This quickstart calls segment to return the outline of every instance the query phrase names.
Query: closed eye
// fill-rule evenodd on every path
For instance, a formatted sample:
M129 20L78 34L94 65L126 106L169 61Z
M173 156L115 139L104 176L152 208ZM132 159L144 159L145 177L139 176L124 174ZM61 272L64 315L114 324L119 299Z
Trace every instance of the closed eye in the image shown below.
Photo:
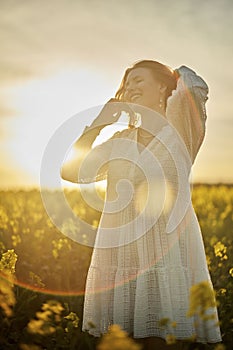
M142 82L143 80L141 77L137 76L133 78L132 78L126 82L125 87L127 89L132 81L138 83Z

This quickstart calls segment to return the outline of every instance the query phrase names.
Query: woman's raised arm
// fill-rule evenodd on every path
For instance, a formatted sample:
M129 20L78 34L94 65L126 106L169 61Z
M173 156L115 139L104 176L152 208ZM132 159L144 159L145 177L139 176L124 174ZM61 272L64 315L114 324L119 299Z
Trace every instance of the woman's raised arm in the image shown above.
M90 126L85 128L81 136L75 143L73 147L73 155L72 159L64 163L61 168L61 177L65 180L76 183L88 183L102 180L106 178L107 165L107 161L109 158L111 150L111 139L93 148L91 148L96 138L105 126L115 123L119 118L123 110L127 112L127 104L122 103L115 99L110 99L105 105L98 116Z
M176 70L180 76L177 83L177 88L173 91L172 95L168 98L166 114L168 120L176 129L185 143L193 163L204 138L205 133L206 113L205 104L208 98L208 87L204 80L192 70L186 66L182 66Z

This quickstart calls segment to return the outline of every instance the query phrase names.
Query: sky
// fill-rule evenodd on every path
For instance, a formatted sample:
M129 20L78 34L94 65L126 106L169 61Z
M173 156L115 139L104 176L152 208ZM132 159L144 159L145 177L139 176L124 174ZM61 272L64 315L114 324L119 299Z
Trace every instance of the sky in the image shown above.
M89 0L0 0L0 41L1 45L0 64L0 154L1 159L0 172L0 188L35 186L39 184L41 162L46 146L56 130L73 115L85 109L105 103L110 97L114 96L126 68L141 59L154 59L175 68L185 65L191 68L206 81L209 87L209 98L207 104L207 130L205 140L193 167L192 178L193 182L233 182L233 106L232 102L233 82L233 71L231 67L233 60L233 34L232 30L233 16L233 2L229 0L199 0L195 1L187 0L133 0L123 1L101 0L97 1Z

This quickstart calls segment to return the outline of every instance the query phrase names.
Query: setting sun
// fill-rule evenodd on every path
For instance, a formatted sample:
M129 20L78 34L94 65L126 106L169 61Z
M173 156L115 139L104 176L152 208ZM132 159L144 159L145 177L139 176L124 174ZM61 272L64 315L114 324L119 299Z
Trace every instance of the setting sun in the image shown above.
M30 81L21 86L17 86L11 90L12 107L17 111L17 116L8 121L8 126L12 131L12 136L7 140L8 148L12 157L19 165L23 169L30 174L37 184L41 160L45 148L49 140L59 126L66 120L77 113L83 110L102 103L106 100L111 89L103 79L92 71L84 70L66 70L46 79L39 79ZM87 125L93 117L90 115L90 119L86 121Z

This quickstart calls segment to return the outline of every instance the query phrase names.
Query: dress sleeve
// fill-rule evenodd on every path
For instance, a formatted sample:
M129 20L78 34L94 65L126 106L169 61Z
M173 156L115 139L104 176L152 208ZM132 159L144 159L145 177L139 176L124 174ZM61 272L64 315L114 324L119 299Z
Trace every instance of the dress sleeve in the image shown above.
M192 70L185 66L182 66L176 70L179 76L176 89L168 99L167 103L166 116L168 120L176 129L183 140L191 157L192 163L193 163L203 141L205 133L206 113L205 104L208 98L208 87L204 80Z
M116 132L113 136L106 141L92 148L88 147L85 147L88 142L88 136L84 138L86 138L85 142L80 142L78 148L76 148L75 153L71 160L65 163L64 167L64 173L67 175L62 178L75 183L86 184L103 180L107 178L108 169L109 161L112 150L112 144L114 139L118 136L119 132Z
M105 180L107 177L108 169L108 165L112 147L112 138L93 148L92 148L82 161L82 162L78 171L77 182L81 184L85 184Z

